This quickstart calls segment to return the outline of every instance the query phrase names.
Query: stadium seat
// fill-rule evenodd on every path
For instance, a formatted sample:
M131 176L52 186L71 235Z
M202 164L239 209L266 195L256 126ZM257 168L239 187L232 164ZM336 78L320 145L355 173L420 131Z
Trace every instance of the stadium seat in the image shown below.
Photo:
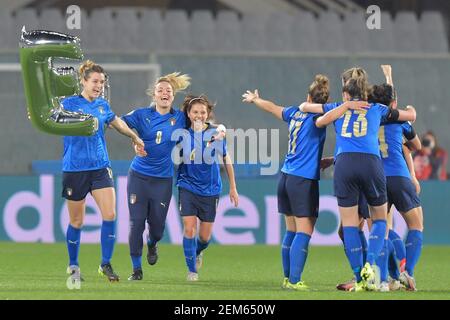
M216 31L216 42L217 50L223 52L234 52L239 51L241 31L241 23L236 13L232 11L219 11L216 20L217 20Z
M419 25L416 16L414 12L404 11L397 13L394 23L394 36L396 40L395 43L397 52L403 52L414 53L421 52Z
M60 9L49 8L41 11L39 18L39 29L54 31L65 33L70 33L68 29L67 29L65 17L62 13Z
M25 26L27 31L38 29L39 25L39 20L37 11L35 9L27 8L15 12L14 21L14 30L15 38L19 38L20 36L22 27Z
M343 24L344 44L345 44L344 49L346 51L352 53L370 52L369 41L369 33L372 31L367 28L365 15L363 11L359 11L346 14Z
M114 21L114 31L113 46L114 50L126 51L127 52L132 51L136 51L138 48L138 41L139 43L138 34L139 22L136 8L129 8L120 8L114 9L115 16Z
M394 27L390 13L383 11L381 15L381 29L369 30L369 46L371 52L396 52L396 48L394 38Z
M141 10L141 17L139 21L138 38L138 48L142 50L154 52L157 51L161 51L163 48L163 21L162 16L160 10L150 9Z
M170 52L187 52L191 51L191 41L190 22L187 16L186 11L182 10L167 10L163 22L164 27L163 30L163 47L165 51Z
M432 11L426 11L422 13L419 23L420 37L422 52L433 53L448 53L448 42L444 22L442 16L440 12Z
M212 15L211 11L203 10L197 10L193 12L191 18L191 32L193 36L192 39L192 51L204 51L208 52L212 51L216 51L215 46L215 41L216 23Z
M310 12L302 12L294 15L294 22L292 28L291 27L292 42L293 50L301 52L317 52L322 49L319 48L319 44L318 23L314 17Z
M345 50L344 35L342 27L342 22L340 18L336 13L329 11L322 13L319 17L317 27L317 31L319 39L319 46L322 51L337 52L344 52Z
M103 8L101 9L94 9L89 16L89 21L87 25L87 34L82 33L84 38L83 39L87 50L91 50L96 52L101 51L111 51L113 48L113 39L116 35L110 30L114 30L113 12L111 8Z
M18 46L19 37L15 30L14 21L12 14L9 10L0 10L0 30L2 30L0 33L0 50L17 50Z
M242 33L240 45L241 50L247 52L261 52L266 51L266 36L265 23L267 20L267 16L263 15L249 14L244 14L241 23Z
M292 35L291 31L294 23L296 23L293 15L281 12L273 12L269 17L265 24L266 28L266 50L270 52L293 52Z

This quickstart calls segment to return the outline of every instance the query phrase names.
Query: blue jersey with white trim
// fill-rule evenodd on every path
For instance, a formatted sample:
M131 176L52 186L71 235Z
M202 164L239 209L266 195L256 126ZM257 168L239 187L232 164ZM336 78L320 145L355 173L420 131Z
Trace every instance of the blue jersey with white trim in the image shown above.
M178 139L171 136L175 130L185 128L186 122L184 112L174 109L166 114L162 115L157 111L155 107L143 107L130 112L122 117L129 127L136 130L139 136L143 141L145 145L145 149L147 156L143 157L139 156L135 156L131 164L131 169L144 175L156 177L172 177L174 173L174 165L172 159L172 150L176 144Z
M196 194L204 196L215 196L219 195L222 189L222 183L220 173L219 157L224 157L227 155L226 140L212 140L213 135L217 133L216 129L208 125L205 131L195 132L190 128L184 134L180 142L182 162L178 169L177 182L177 186L188 190Z
M105 168L110 166L110 162L107 150L105 135L105 128L114 120L116 116L105 99L98 98L90 102L80 95L66 98L61 102L65 110L75 112L79 112L92 115L98 119L98 130L91 136L64 136L63 141L64 146L63 161L63 171L68 172L74 172L94 170Z
M374 103L376 104L370 104L370 108L363 110L347 110L346 113L334 121L334 126L336 134L336 144L335 157L342 153L347 153L352 152L373 154L379 157L380 155L378 140L378 133L381 123L387 122L385 121L390 112L389 108L385 105ZM325 113L341 105L343 103L330 103L324 104L323 108Z
M283 120L288 123L289 139L288 153L286 154L284 163L281 171L288 174L316 180L320 180L320 161L322 156L324 144L326 136L326 128L317 128L315 124L315 119L320 115L312 113L305 113L301 111L297 105L283 108L282 115Z
M380 127L379 134L379 141L381 158L383 163L385 174L387 176L402 176L407 178L411 178L403 152L403 136L411 134L413 128L409 122L393 122Z

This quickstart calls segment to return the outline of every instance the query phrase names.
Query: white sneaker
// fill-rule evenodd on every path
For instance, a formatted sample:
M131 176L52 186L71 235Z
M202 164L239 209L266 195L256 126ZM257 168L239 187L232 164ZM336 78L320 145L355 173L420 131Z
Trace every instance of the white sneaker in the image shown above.
M417 291L416 285L414 277L410 276L408 272L406 271L405 271L400 274L399 279L402 285L403 284L405 286L406 290L411 291Z
M203 250L196 258L196 267L197 273L202 266L203 262Z
M384 281L380 283L379 291L382 292L389 292L390 290L389 283Z
M397 291L403 288L404 287L400 282L400 281L389 277L389 287L390 291Z
M69 290L73 290L74 289L78 290L81 289L81 285L80 268L77 266L73 265L68 267L67 271L70 275L66 281L66 285Z
M188 272L187 279L187 281L197 281L199 280L198 273L190 272Z

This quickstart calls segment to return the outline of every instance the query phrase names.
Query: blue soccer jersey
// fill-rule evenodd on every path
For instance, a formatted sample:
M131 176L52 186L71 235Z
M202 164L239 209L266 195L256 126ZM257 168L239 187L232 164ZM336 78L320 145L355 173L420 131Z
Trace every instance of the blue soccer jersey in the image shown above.
M378 133L381 123L385 122L390 110L387 106L380 104L373 104L366 110L349 110L342 116L334 121L334 125L336 134L336 144L335 157L342 153L352 152L373 154L379 157L380 155L378 140ZM328 104L324 104L323 108L325 113L341 105L343 103L330 103Z
M110 163L107 150L105 138L105 129L116 117L106 100L102 98L98 98L91 102L81 96L72 96L65 99L62 102L63 107L68 111L79 112L92 115L98 119L98 130L93 136L64 136L64 143L63 166L63 171L68 172L73 172L95 170L111 166Z
M409 137L413 132L413 128L409 122L395 122L386 124L379 129L379 140L380 152L383 163L385 174L387 176L401 176L411 178L403 153L402 145L403 145L403 136Z
M289 137L289 142L288 151L281 171L285 173L310 179L320 180L320 162L322 155L326 134L326 128L317 128L315 124L315 118L319 115L311 113L304 113L300 111L298 106L291 106L283 109L282 116L283 120L288 123Z
M184 113L178 110L172 109L169 113L162 115L158 112L155 107L145 107L135 110L121 117L129 127L136 130L139 136L144 142L147 155L146 157L135 156L131 165L131 169L144 175L156 177L173 177L174 165L171 157L173 148L178 140L173 138L172 134L175 130L180 129L185 127L186 121Z
M222 187L222 183L220 174L219 157L224 157L227 155L226 140L210 140L217 131L210 126L205 131L199 132L194 132L191 128L187 130L180 143L181 150L182 162L178 169L177 186L188 190L196 194L204 196L216 196L220 194Z

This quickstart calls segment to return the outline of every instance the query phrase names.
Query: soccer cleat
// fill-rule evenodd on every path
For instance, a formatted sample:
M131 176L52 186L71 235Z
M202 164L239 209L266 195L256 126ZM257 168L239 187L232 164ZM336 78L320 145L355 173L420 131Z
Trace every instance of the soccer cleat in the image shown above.
M390 291L397 291L403 288L404 287L400 282L400 281L389 277L389 287Z
M203 264L203 250L196 258L196 267L197 273L202 266Z
M362 269L360 274L363 282L367 291L375 291L379 289L380 281L380 274L379 269L376 265L372 265L372 267L367 261L366 263Z
M133 272L128 278L129 281L135 281L142 280L143 278L143 274L142 269L134 269Z
M158 248L156 244L152 246L150 245L146 245L148 246L147 259L148 263L151 265L157 264L156 263L158 259Z
M355 282L353 287L350 288L349 292L361 292L366 290L366 286L364 282L365 281L361 281L359 282Z
M99 274L102 275L106 276L110 282L114 282L119 281L119 276L114 272L112 267L110 263L106 263L108 264L101 265L99 266L98 271Z
M286 289L292 290L303 291L308 291L309 289L309 287L302 281L296 282L298 283L293 284L288 281L287 286L286 284Z
M282 286L280 286L284 289L287 289L287 284L289 283L289 279L288 277L284 277L282 284Z
M66 273L70 275L72 272L71 266L68 266L66 270ZM85 280L82 275L80 270L80 281L82 282L86 281Z
M197 281L199 280L198 273L192 272L188 272L187 279L187 281Z
M415 280L412 276L411 277L407 271L405 271L400 274L399 279L401 283L402 284L404 285L406 290L409 291L417 291Z
M336 285L336 289L342 291L351 291L351 290L354 286L356 282L356 279L354 278L349 281Z
M81 289L80 269L78 266L69 266L67 270L68 271L70 275L67 280L66 283L67 288L70 290L77 289L77 290Z
M379 287L379 291L382 292L388 292L390 291L390 287L388 282L384 281L382 282L381 283Z

